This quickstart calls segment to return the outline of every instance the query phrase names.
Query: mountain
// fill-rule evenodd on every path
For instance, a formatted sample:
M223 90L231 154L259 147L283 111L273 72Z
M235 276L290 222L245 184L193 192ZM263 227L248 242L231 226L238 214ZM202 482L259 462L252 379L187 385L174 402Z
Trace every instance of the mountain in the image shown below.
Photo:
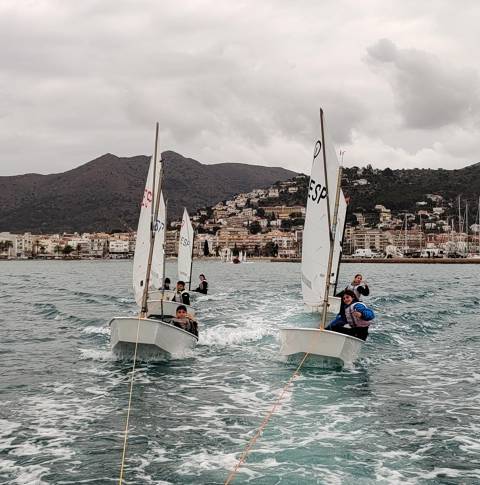
M67 172L47 175L31 174L16 176L0 177L0 231L41 233L107 231L136 229L140 204L150 158L146 156L118 157L112 154L106 154L98 158ZM180 216L184 204L190 212L202 207L212 205L237 193L268 186L279 180L287 180L297 174L286 169L244 164L228 163L206 165L171 151L162 152L165 174L165 192L168 199L169 219Z
M357 210L372 211L376 204L380 204L394 211L415 211L417 202L427 201L426 194L434 194L442 196L445 202L451 205L453 214L456 209L456 198L460 195L462 199L462 206L467 199L472 207L476 207L480 193L480 163L475 163L466 167L454 170L436 169L409 169L393 170L389 168L382 170L374 169L370 166L363 168L353 167L344 169L344 179L342 183L345 193L351 197L351 207L353 211ZM430 202L431 206L436 205ZM363 180L363 184L358 183Z

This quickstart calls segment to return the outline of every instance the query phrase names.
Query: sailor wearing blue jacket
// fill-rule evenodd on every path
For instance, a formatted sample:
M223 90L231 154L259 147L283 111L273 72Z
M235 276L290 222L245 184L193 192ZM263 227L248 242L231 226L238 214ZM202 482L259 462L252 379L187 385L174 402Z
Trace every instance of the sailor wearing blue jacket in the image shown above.
M345 290L342 299L345 306L337 316L326 328L326 330L330 330L350 335L363 340L366 340L368 336L368 329L371 322L375 317L374 312L363 303L357 300L354 293L350 290Z

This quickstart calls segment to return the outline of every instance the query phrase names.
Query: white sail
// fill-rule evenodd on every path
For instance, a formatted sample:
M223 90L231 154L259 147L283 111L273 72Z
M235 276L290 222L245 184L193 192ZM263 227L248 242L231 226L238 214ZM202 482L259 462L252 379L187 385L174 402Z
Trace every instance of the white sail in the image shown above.
M147 269L150 246L150 232L155 194L154 193L154 168L155 162L152 156L150 164L141 205L139 221L137 231L135 250L133 264L133 286L136 302L141 307L145 282L147 275ZM161 169L161 161L158 160L156 170L156 186L157 188Z
M192 252L194 236L194 231L187 211L185 208L184 210L180 235L178 257L178 279L183 281L188 285L191 279L192 257Z
M157 218L154 224L155 232L155 239L152 257L151 274L150 282L152 287L150 288L159 289L163 286L165 249L166 223L166 207L162 191L160 198Z
M325 147L322 147L320 141L316 142L310 180L303 237L301 273L303 301L309 307L319 307L323 303L330 246L329 225L327 197L329 201L331 218L330 223L333 224L333 214L335 203L339 165L335 150L325 133ZM327 163L328 193L327 192L322 149L324 148Z
M334 250L332 262L332 269L330 282L334 286L338 278L337 272L339 268L339 261L341 257L342 251L342 246L343 232L345 223L347 207L347 203L344 196L343 192L341 190L340 194L338 210L337 217L337 224L335 236Z

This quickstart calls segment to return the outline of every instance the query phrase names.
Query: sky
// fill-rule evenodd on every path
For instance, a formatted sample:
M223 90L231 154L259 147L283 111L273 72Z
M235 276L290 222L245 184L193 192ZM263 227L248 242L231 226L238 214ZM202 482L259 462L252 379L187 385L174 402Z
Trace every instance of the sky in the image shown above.
M278 166L309 174L314 144L319 135L319 107L325 111L325 128L347 166L371 164L374 168L460 168L480 161L480 1L452 2L448 0L398 1L239 0L234 2L149 0L0 0L0 175L64 172L109 152L119 156L149 155L153 150L155 121L160 123L160 150L173 150L204 163L232 162Z

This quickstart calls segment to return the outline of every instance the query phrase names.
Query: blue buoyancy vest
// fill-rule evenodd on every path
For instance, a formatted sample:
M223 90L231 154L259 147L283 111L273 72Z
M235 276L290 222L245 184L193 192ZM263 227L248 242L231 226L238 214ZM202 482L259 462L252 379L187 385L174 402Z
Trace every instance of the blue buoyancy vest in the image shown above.
M352 328L355 327L369 327L371 322L358 317L354 315L354 312L359 310L355 310L355 306L359 303L357 302L351 304L345 308L345 318L347 322Z

